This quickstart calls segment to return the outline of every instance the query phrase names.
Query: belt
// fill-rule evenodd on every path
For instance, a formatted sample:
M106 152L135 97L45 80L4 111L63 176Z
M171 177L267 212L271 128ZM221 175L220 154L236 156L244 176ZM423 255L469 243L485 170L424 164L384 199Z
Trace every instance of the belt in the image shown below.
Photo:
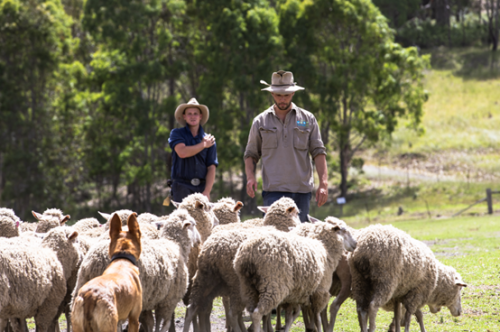
M174 179L174 181L182 183L190 184L194 186L198 186L203 183L205 183L205 179L194 178L192 179Z

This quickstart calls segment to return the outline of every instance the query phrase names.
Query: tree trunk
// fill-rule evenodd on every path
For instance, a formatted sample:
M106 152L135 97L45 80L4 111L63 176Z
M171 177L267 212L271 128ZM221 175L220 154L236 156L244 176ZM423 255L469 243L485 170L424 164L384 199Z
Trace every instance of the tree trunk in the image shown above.
M436 21L436 24L442 26L449 26L450 22L450 11L449 0L436 0L432 2L432 7Z
M340 196L342 197L346 197L348 189L347 185L348 177L348 173L349 167L351 160L351 153L350 148L348 143L343 143L345 144L342 144L339 152L340 160L340 171L341 175L340 192L341 190Z

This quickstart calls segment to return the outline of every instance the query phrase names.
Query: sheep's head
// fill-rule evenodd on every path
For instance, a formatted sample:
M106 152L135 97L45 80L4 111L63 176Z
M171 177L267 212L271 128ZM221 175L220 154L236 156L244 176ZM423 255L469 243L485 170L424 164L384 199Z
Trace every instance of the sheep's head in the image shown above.
M201 232L202 236L207 237L210 235L211 229L219 224L219 220L215 215L213 211L214 204L209 201L207 197L200 193L195 193L186 197L181 203L173 202L174 206L178 209L183 209L187 210L192 217L197 221L197 229Z
M241 208L243 207L243 203L239 201L235 202L232 198L221 198L218 202L214 204L213 210L215 215L219 221L220 225L225 224L240 222L240 216L239 216Z
M57 227L50 230L48 233L44 234L41 246L47 248L49 248L55 252L63 268L65 277L67 280L71 275L74 270L75 271L78 263L80 254L76 244L78 240L78 232L68 227Z
M289 231L289 227L295 227L301 224L299 216L299 210L294 201L290 198L287 197L283 197L273 203L270 207L258 206L259 210L265 213L264 222L265 225L271 225L276 226L279 230L284 231Z
M339 227L337 234L343 238L345 251L346 250L352 252L356 248L357 244L357 242L353 236L350 226L349 228L344 221L339 219L335 217L329 217L325 218L325 222L330 224L336 227Z
M45 233L54 228L60 226L64 226L69 219L70 221L70 215L63 216L61 211L57 209L48 209L42 214L32 211L33 216L38 220L38 223L35 232L40 233ZM46 212L49 211L49 213Z
M201 237L196 227L197 223L195 219L184 209L178 209L172 213L167 217L161 217L158 222L163 224L160 235L161 238L168 238L185 246L185 249L189 251L193 247L201 243Z
M461 292L463 287L467 287L467 284L463 282L461 276L454 268L441 264L443 263L438 262L438 283L435 289L434 303L428 305L431 312L435 313L439 312L442 306L447 306L453 316L460 316L462 312L461 301Z

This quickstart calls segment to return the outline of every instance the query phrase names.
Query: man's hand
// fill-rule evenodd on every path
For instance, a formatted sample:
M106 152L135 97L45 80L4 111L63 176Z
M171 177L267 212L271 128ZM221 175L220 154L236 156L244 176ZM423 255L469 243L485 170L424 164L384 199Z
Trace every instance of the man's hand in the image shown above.
M326 203L327 202L328 194L328 189L327 184L321 184L316 192L316 199L318 207L320 207Z
M203 145L204 148L208 148L214 145L215 143L215 137L213 135L209 134L205 135L207 136L204 136L202 141Z
M247 182L247 193L250 197L254 198L255 197L255 193L257 190L257 181L254 179L256 178L249 178Z
M210 192L208 192L204 191L202 194L207 197L210 202Z

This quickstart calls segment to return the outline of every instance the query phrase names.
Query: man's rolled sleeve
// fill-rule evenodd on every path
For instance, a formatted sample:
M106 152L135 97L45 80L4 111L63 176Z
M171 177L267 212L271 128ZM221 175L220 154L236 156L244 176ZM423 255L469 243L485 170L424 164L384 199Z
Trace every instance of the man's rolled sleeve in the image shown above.
M206 163L207 167L214 165L217 167L219 165L218 160L216 149L216 145L214 142L214 145L209 148L208 149L207 157L207 161Z
M170 136L168 140L169 145L172 150L174 150L175 146L180 143L186 143L185 140L180 133L180 131L179 129L175 129L171 131Z
M310 153L313 159L317 156L321 154L326 155L326 149L321 138L319 127L316 121L313 122L310 138L309 149L309 153Z
M246 148L244 155L244 159L251 158L256 162L260 159L261 155L261 146L262 142L258 128L259 128L258 124L254 121L251 128Z

